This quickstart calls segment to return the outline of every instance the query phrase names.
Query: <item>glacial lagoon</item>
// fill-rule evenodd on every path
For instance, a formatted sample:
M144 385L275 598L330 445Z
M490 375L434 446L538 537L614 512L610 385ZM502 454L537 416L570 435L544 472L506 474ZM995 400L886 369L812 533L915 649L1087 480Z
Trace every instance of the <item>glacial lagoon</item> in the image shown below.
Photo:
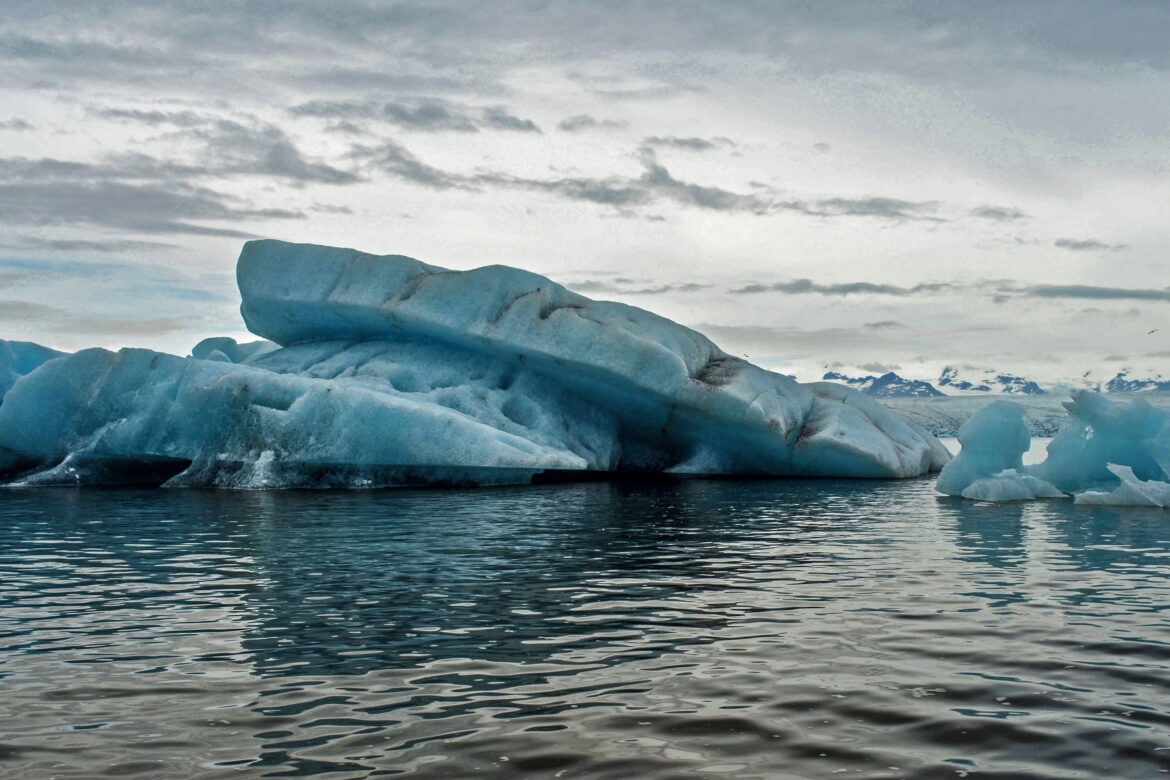
M1164 510L1077 506L1066 500L993 505L938 496L929 477L901 481L700 479L593 482L468 490L242 491L41 488L0 491L0 776L22 778L439 777L761 777L1153 777L1170 771L1170 523Z

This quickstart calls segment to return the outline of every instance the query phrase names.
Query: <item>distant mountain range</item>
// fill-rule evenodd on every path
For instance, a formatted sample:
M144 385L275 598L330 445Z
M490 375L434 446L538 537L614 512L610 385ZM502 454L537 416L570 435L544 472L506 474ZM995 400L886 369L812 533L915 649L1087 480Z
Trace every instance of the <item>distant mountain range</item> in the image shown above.
M1107 381L1093 381L1088 372L1081 382L1072 385L1064 384L1047 387L1021 376L981 369L948 367L942 371L936 384L922 380L907 379L892 371L879 375L864 375L852 376L841 371L829 370L823 376L823 380L845 384L873 397L884 398L935 397L951 395L1011 394L1035 396L1046 395L1055 391L1063 392L1081 387L1101 392L1114 393L1170 392L1170 380L1157 373L1131 375L1130 369L1124 369Z
M930 383L922 380L908 380L893 372L888 372L880 376L850 377L837 372L829 371L823 376L823 380L846 384L868 395L881 398L904 397L932 397L945 395Z
M938 381L939 386L949 388L963 393L972 392L1037 395L1046 394L1047 391L1035 382L1018 376L990 371L965 371L961 374L959 369L949 366L943 369Z
M1170 391L1170 380L1165 379L1160 375L1143 378L1131 378L1127 370L1123 370L1105 383L1103 388L1105 392L1143 392Z

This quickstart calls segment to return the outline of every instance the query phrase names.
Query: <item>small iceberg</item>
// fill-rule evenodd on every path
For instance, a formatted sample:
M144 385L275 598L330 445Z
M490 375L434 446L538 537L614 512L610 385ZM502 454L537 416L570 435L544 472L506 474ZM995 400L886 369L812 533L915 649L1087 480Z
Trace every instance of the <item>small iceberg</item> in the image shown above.
M1028 447L1029 432L1017 403L999 400L982 409L960 429L961 452L941 470L936 487L940 493L987 501L1002 501L1060 497L1070 493L1078 504L1170 507L1170 412L1153 407L1144 398L1121 406L1092 391L1077 391L1065 405L1071 423L1049 443L1045 462L1025 468L1021 457Z

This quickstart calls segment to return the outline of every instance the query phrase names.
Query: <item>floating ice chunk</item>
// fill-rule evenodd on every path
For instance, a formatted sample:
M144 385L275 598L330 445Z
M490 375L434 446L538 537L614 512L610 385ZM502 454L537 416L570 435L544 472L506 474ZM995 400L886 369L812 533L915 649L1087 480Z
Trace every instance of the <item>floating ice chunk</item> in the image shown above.
M1077 504L1105 505L1170 507L1170 483L1159 481L1142 481L1136 477L1132 468L1116 464L1108 464L1107 469L1121 480L1120 486L1110 492L1086 491L1075 495L1074 499Z
M986 500L1007 500L1059 495L1061 491L1075 494L1076 503L1157 506L1170 506L1170 412L1156 408L1140 398L1122 407L1091 391L1074 392L1072 400L1064 403L1072 424L1053 438L1047 449L1048 455L1044 463L1025 469L1020 459L1028 444L1028 433L1017 405L999 400L980 411L960 431L961 453L940 472L937 488L942 493Z
M47 361L67 354L62 352L30 342L0 340L0 403L19 377L26 375Z
M1014 469L1006 469L1000 473L990 476L977 478L961 491L960 496L970 499L992 502L1027 500L1039 498L1062 498L1066 495L1047 482L1029 475L1020 473Z
M1099 394L1088 391L1077 391L1064 405L1071 419L1070 426L1056 435L1048 447L1048 456L1044 462L1030 469L1031 473L1068 492L1112 487L1117 484L1117 474L1107 467L1111 463L1130 467L1138 480L1166 480L1170 466L1170 412L1152 406L1144 399L1136 399L1125 405L1118 405Z
M1030 434L1019 405L1006 401L995 401L977 412L958 432L962 449L958 456L942 469L936 487L941 493L986 501L1005 501L1064 496L1062 492L1049 483L1025 473L1022 457L1030 446Z

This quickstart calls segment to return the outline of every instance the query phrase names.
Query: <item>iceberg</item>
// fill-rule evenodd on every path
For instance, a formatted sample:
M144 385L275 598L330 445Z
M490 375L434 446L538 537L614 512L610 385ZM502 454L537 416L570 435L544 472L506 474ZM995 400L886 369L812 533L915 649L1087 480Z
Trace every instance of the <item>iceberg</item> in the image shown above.
M1121 406L1095 392L1079 390L1064 405L1071 423L1049 443L1045 461L1029 468L1022 465L1022 454L1027 450L1029 433L1018 404L997 400L977 413L960 431L961 452L940 473L936 488L946 494L993 501L1073 495L1075 503L1158 506L1170 506L1170 411L1157 408L1140 398Z
M935 487L942 493L983 501L1006 501L1065 496L1055 486L1026 472L1021 459L1030 445L1030 433L1019 405L1006 401L995 401L982 409L960 428L959 439L962 448L958 456L943 467Z
M247 328L265 341L242 345L229 338L204 339L186 358L141 349L87 350L46 363L17 379L0 409L0 476L18 484L103 484L128 481L191 487L371 487L410 484L512 484L587 472L645 472L894 478L915 476L940 469L950 457L934 437L854 390L827 382L804 385L726 354L700 333L643 310L618 303L591 300L536 274L502 265L453 272L400 255L378 256L346 249L263 240L246 243L236 269Z

